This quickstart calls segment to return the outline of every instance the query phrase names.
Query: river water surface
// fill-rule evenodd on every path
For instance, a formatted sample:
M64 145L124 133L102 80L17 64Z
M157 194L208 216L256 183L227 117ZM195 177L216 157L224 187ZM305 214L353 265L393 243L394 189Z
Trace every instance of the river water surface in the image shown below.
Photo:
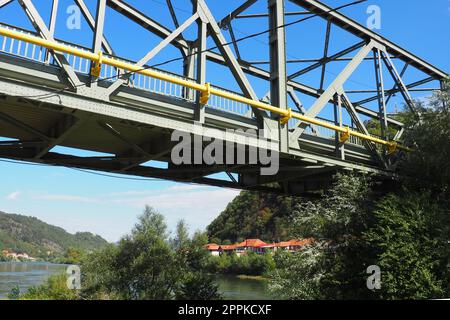
M32 263L8 262L6 263L0 263L0 299L5 299L14 287L19 286L21 292L24 292L31 286L42 284L51 275L57 273L63 273L67 266L63 265L47 263ZM249 300L270 299L270 296L267 291L267 285L266 281L257 279L243 279L233 276L228 276L220 275L214 277L215 281L219 285L219 290L225 299Z

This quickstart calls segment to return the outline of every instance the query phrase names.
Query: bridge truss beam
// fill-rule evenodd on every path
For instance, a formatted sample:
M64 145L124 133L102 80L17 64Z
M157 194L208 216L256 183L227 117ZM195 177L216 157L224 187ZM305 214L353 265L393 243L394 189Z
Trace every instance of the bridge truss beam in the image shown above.
M26 50L16 49L9 38L3 36L3 48L0 53L0 135L18 140L0 142L0 156L8 158L118 173L248 189L295 193L309 192L316 186L329 182L331 174L340 170L374 172L381 176L392 176L395 159L387 148L378 148L370 141L354 139L342 141L345 125L360 136L370 136L366 121L373 120L381 124L381 134L374 141L393 139L400 142L405 129L401 121L388 111L394 95L399 93L406 104L415 111L413 92L435 90L421 86L433 82L439 88L447 74L392 42L369 30L339 12L315 0L265 0L267 11L260 14L246 14L247 10L260 4L255 0L244 1L221 19L216 18L204 0L191 0L192 15L182 21L171 1L167 0L167 10L174 28L165 25L157 14L147 14L123 0L98 0L95 13L91 12L84 0L75 0L92 33L92 47L84 48L55 37L59 0L52 1L50 20L46 24L32 0L2 0L0 10L15 2L21 6L34 26L34 31L11 26L15 30L86 51L100 58L83 60L90 65L85 71L78 68L74 57L54 50L46 50L44 60L34 57L27 53L31 45L21 41ZM276 133L280 163L280 173L273 177L262 177L257 174L259 166L231 165L175 167L170 158L171 143L169 137L172 130L182 130L195 135L198 123L209 129L263 129ZM115 59L116 48L107 40L112 36L105 32L111 9L160 38L160 42L135 63L127 57L119 57L140 68L152 70L198 84L196 88L204 88L213 76L208 64L213 63L226 68L241 91L211 97L205 102L201 90L159 79L159 87L151 76L101 64L101 57ZM285 27L286 17L299 15L324 22L323 49L318 57L300 57L287 61L290 44L285 41L291 27ZM267 28L267 66L247 59L249 54L236 36L239 18L266 20ZM180 71L155 70L150 63L168 46L176 47L183 66ZM374 88L364 90L352 87L351 79L366 62L372 63ZM334 28L340 28L357 40L349 47L332 52ZM53 148L63 146L108 153L108 156L84 157L58 154ZM284 115L290 115L291 108L298 109L300 114L316 121L310 122L298 118L284 121ZM347 63L337 76L329 77L330 66L343 62ZM155 160L168 162L168 169L150 168L145 164ZM329 135L321 125L326 121L341 129ZM425 76L405 82L405 74L410 70ZM320 75L318 83L312 84L304 80L317 71ZM264 82L266 94L261 98L256 94L262 89L255 79ZM224 172L228 178L224 180L210 178L211 174ZM305 11L286 11L288 4ZM213 92L230 91L213 85ZM323 113L331 107L329 118L323 119ZM87 141L86 132L91 134L93 141ZM100 74L90 72L98 66ZM34 121L29 120L27 113L33 114ZM403 69L397 69L399 62L403 63ZM207 43L213 43L215 48L208 48ZM189 32L196 25L197 32ZM277 109L266 108L269 104Z

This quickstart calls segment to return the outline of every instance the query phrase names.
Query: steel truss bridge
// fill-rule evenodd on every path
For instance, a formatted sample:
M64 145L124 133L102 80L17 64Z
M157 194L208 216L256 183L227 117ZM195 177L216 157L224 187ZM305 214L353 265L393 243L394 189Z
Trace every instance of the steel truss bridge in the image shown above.
M193 12L188 19L181 21L171 0L163 8L150 1L144 1L152 10L139 10L123 0L97 0L95 11L83 0L74 0L92 32L92 46L84 47L56 37L59 0L54 0L48 22L32 0L0 0L0 11L19 5L35 30L4 23L0 24L0 137L0 157L22 161L103 171L121 174L244 189L296 194L313 192L326 186L335 172L343 170L373 173L382 179L392 179L397 159L409 149L400 143L405 127L391 111L394 96L399 96L410 109L415 110L414 92L428 92L441 89L447 74L385 38L371 31L334 9L316 0L244 0L218 20L204 0L186 0L183 8ZM171 133L176 130L204 136L205 131L198 131L199 123L203 129L262 129L276 136L276 150L280 156L280 170L275 176L261 176L259 165L207 164L176 165L171 162ZM116 54L105 27L111 12L141 27L151 35L159 38L159 43L137 61ZM316 20L323 24L324 31L320 56L312 59L296 51L296 59L288 60L288 22L298 18ZM267 59L263 61L250 61L235 34L236 23L250 19L268 29L265 33ZM152 67L152 59L167 47L177 48L183 66L176 72ZM212 63L226 69L239 90L227 90L224 83L211 83L208 68ZM373 71L365 79L374 85L373 89L354 89L356 81L350 80L358 68L368 64ZM338 30L357 42L341 50L332 53L333 33ZM103 153L98 156L83 156L58 152L60 146ZM172 29L158 19L158 11L167 10L172 20ZM368 119L380 125L381 133L378 137L368 130ZM303 81L312 71L320 74L318 83L311 85ZM242 134L237 132L222 138L230 142L242 142ZM257 95L256 80L268 87L265 95ZM262 2L266 11L254 13L250 10ZM330 77L329 70L338 63L343 67ZM258 146L258 135L248 138L248 143ZM165 162L166 166L152 166L153 161Z

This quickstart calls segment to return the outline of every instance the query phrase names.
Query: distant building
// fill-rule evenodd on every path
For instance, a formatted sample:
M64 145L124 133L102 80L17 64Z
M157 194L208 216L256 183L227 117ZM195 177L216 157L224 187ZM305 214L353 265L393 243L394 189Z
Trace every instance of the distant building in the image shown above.
M2 250L2 255L8 258L16 260L20 260L21 259L26 260L35 261L36 259L30 256L26 253L18 253L7 250Z
M209 251L212 255L217 256L221 254L235 254L240 256L249 252L253 252L258 254L267 253L272 253L278 250L284 250L290 252L295 252L300 250L314 242L314 238L310 238L306 239L292 239L288 241L284 241L282 242L269 244L259 239L247 239L240 243L229 245L221 245L213 243L208 244L203 247Z
M313 243L313 239L311 238L307 238L309 239L292 239L288 241L281 242L274 244L274 248L277 249L275 250L280 249L293 252L301 250L304 247L309 245Z
M236 245L220 245L219 252L220 250L220 254L230 254L234 253L236 249Z
M216 256L220 255L220 247L219 245L214 243L211 243L204 246L204 249L208 250L211 254L211 255Z
M246 252L263 253L264 253L264 251L263 247L267 245L268 244L259 239L246 239L246 240L236 245L236 250L235 250L238 255Z

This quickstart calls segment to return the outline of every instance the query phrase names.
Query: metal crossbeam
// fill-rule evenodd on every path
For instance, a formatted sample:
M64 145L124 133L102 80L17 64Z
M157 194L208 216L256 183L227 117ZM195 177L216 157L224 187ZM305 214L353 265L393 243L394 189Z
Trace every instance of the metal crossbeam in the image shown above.
M33 3L29 0L18 0L27 15L33 24L36 30L41 34L43 38L49 40L54 41L54 37L46 25ZM79 79L65 57L62 54L51 51L54 57L57 62L62 68L66 74L69 82L76 91L77 86L78 87L82 85Z
M339 75L335 79L307 112L305 116L312 117L316 117L329 101L331 101L336 93L340 90L346 81L352 74L360 64L363 60L371 51L371 50L378 45L373 41L367 44L357 53L353 59ZM292 144L298 143L297 141L300 136L304 131L307 125L306 123L300 122L296 126L296 128L292 134L290 139Z

